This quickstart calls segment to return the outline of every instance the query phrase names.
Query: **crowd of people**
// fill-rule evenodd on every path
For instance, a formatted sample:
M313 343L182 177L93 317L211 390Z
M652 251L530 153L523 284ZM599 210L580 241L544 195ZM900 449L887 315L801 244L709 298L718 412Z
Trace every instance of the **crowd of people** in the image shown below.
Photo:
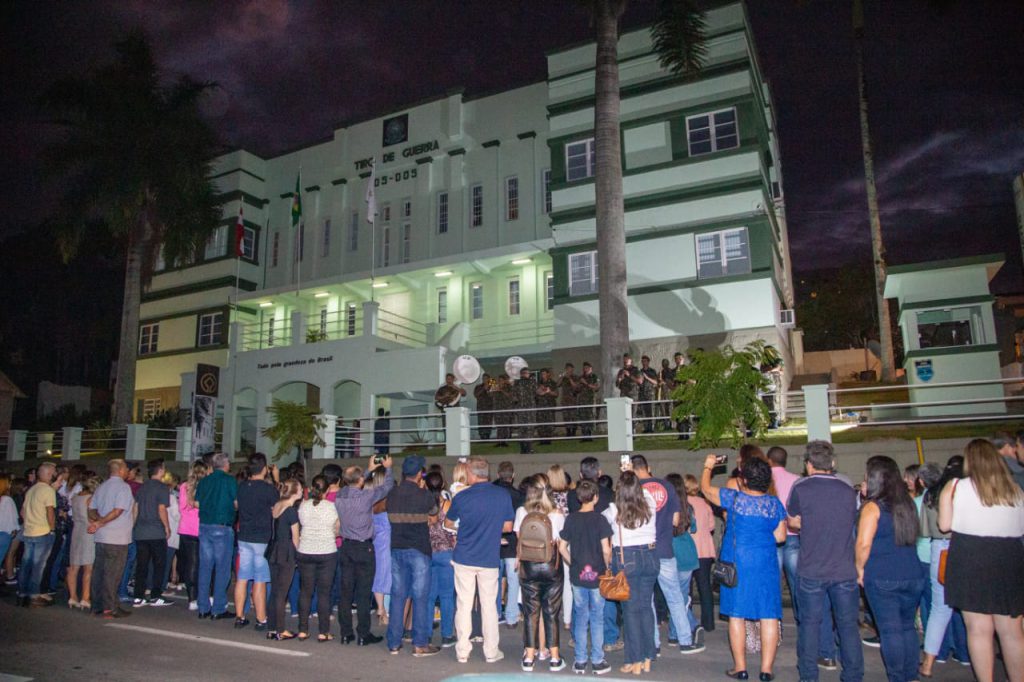
M794 599L799 680L817 681L820 669L840 669L843 682L864 678L863 646L879 646L890 682L929 679L936 663L954 660L973 667L978 681L991 682L1000 657L1010 682L1024 681L1024 445L1021 434L973 440L944 466L928 463L902 470L892 458L874 455L857 485L838 473L832 444L816 440L806 445L801 475L788 471L786 450L744 445L731 472L723 456L708 455L699 477L671 473L659 479L643 454L624 455L615 480L590 456L581 461L575 477L559 464L517 480L513 463L500 463L493 481L488 461L473 457L457 462L450 474L418 455L405 456L397 473L388 455L374 457L368 469L329 463L307 480L301 464L279 469L256 453L233 475L228 455L216 453L194 463L181 482L158 460L140 463L110 460L106 481L79 465L68 468L47 461L19 479L0 473L0 556L6 581L16 586L19 603L32 608L52 605L63 581L68 605L110 620L130 616L136 608L169 606L184 600L199 619L227 620L275 641L311 639L364 647L384 643L390 653L426 657L452 646L458 662L467 662L477 642L487 663L501 660L500 626L522 629L521 669L609 673L608 653L622 650L621 674L649 673L667 645L688 656L705 651L705 633L715 629L714 592L717 583L720 619L727 620L732 679L749 680L747 655L758 653L758 679L772 681L782 630L784 581ZM662 642L660 620L670 625Z

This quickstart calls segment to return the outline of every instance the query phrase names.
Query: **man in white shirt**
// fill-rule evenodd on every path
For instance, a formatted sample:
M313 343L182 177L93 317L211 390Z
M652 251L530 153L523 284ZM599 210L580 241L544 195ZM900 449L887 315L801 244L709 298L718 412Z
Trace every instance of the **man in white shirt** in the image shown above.
M126 481L130 470L123 459L113 459L108 464L110 476L94 493L89 503L89 521L88 532L95 535L96 554L91 584L93 612L107 619L129 617L132 612L120 609L117 595L118 584L124 571L128 553L128 547L132 540L134 497Z

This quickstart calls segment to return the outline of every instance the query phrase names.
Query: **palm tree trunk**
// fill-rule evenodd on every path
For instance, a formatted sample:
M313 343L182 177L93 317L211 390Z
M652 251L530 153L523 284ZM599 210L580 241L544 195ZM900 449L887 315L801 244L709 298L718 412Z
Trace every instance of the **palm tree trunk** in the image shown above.
M122 317L112 420L112 425L116 427L134 422L134 399L137 357L139 340L139 327L143 265L147 252L146 245L152 231L146 211L143 209L139 227L129 235L126 250L126 262Z
M594 0L594 21L596 33L595 92L595 194L599 297L601 364L605 397L614 395L614 382L610 379L616 375L622 353L629 351L629 341L623 191L619 115L620 109L617 53L618 23L625 6L624 0Z
M888 304L884 296L886 273L885 251L880 220L875 177L872 144L870 134L868 116L868 99L864 71L863 48L863 37L864 33L862 0L853 0L855 51L858 83L861 136L866 191L869 216L875 283L875 292L878 315L882 377L882 381L892 381L895 376L895 368L891 319Z

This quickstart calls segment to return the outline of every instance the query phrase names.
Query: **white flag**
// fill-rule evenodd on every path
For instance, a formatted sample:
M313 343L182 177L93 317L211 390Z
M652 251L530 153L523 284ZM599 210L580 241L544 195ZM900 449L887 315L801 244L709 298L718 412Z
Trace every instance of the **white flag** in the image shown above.
M371 164L371 173L369 178L365 196L365 200L367 204L367 221L372 224L375 222L375 217L377 214L377 205L375 195L375 163Z

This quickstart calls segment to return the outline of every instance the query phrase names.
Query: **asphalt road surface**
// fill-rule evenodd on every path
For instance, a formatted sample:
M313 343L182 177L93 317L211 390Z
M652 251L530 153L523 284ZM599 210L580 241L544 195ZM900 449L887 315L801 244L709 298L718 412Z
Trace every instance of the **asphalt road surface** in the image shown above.
M501 628L501 647L506 659L492 665L485 662L478 643L467 664L458 664L452 648L430 658L413 658L408 642L399 655L389 655L384 643L366 647L342 646L337 642L317 643L313 637L308 641L270 642L250 627L235 631L232 620L200 621L179 601L167 608L135 608L131 617L114 621L104 620L57 605L40 609L16 608L10 596L0 600L0 682L11 680L82 681L103 680L189 681L198 680L304 680L386 680L426 682L472 674L474 681L538 677L547 670L539 661L534 674L520 674L522 628ZM731 664L724 626L707 636L707 651L683 657L675 647L666 646L645 680L728 680L723 673ZM782 682L796 680L795 627L787 620L782 644L775 666L776 679ZM953 682L973 680L970 669L951 662L937 667L932 682ZM864 647L867 682L885 681L879 649ZM621 650L607 655L614 671L603 679L624 678L616 671L623 661ZM562 648L569 666L553 676L572 679L572 649ZM821 682L839 682L838 671L821 671ZM752 680L757 680L758 660L753 655L747 658ZM375 622L375 635L382 629ZM310 629L317 631L314 618Z

